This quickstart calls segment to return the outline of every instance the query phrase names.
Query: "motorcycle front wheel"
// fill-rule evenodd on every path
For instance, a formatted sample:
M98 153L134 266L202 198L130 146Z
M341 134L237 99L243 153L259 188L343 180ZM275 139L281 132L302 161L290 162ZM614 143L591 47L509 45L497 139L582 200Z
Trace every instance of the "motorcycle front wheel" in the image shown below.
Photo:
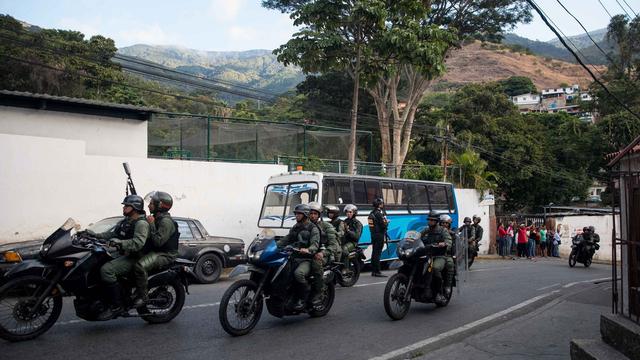
M32 276L17 278L0 287L0 338L10 341L21 341L33 339L41 335L54 325L60 315L63 303L61 294L55 286L49 295L48 293L38 308L33 309L37 300L49 286L51 282L40 277Z
M239 336L247 334L255 327L261 316L263 307L263 302L262 298L255 299L257 295L257 284L250 280L239 280L231 285L225 292L220 302L219 315L220 322L224 330L232 336ZM253 301L254 305L250 306Z
M570 267L574 267L576 265L577 259L577 253L575 250L570 253L570 254L568 262Z
M390 277L385 287L384 298L384 305L387 315L394 320L400 320L404 318L410 309L411 299L405 302L405 295L408 290L408 279L403 273L397 273Z
M316 306L308 312L311 317L321 317L326 315L330 310L334 301L335 297L335 288L333 283L325 284L324 291L322 295L322 300L321 305Z
M359 279L360 274L361 270L359 261L355 258L349 260L349 267L346 271L346 273L339 277L338 282L342 287L350 287L356 284Z
M591 258L587 258L583 264L585 268L589 267L591 265L592 261L592 259Z
M144 321L153 324L157 324L169 322L181 312L185 301L186 293L181 281L176 277L166 284L150 288L148 292L149 300L145 306L136 310Z

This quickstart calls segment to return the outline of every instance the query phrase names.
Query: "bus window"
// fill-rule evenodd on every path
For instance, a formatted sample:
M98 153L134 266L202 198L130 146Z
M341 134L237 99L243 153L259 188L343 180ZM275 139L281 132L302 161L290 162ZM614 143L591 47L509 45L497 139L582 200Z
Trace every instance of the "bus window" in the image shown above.
M291 227L295 222L293 211L296 205L303 204L318 200L318 184L310 182L308 183L278 184L269 185L266 190L264 201L258 226L263 227Z
M354 204L368 204L367 193L365 186L365 182L361 180L355 180L354 179L353 184Z
M446 189L449 202L449 208L450 212L455 212L455 207L454 190L452 186L447 186Z
M335 204L333 205L351 203L352 201L350 182L348 179L325 179L323 183L323 199L322 203L326 205L329 204Z
M382 192L384 203L388 205L395 205L396 203L396 198L392 184L393 183L387 182L382 182Z
M428 200L425 186L420 184L407 183L408 203L414 205L428 205Z
M367 201L368 199L367 204L371 204L375 198L380 197L381 195L380 187L380 183L377 181L373 181L367 180L366 183Z
M406 205L407 201L405 193L405 184L403 183L395 183L393 184L395 196L395 201L397 205Z
M429 199L431 203L432 208L439 209L449 209L447 194L446 190L444 185L439 185L431 184L427 186Z

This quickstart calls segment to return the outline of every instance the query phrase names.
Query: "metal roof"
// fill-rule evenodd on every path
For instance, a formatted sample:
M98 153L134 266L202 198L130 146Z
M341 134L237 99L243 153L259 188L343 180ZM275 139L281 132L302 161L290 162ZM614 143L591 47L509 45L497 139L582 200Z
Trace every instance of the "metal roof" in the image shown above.
M143 120L148 120L151 113L161 112L161 110L154 108L133 105L113 103L96 100L87 99L36 93L7 90L0 90L0 104L11 106L36 108L46 110L76 112L121 117L134 117Z

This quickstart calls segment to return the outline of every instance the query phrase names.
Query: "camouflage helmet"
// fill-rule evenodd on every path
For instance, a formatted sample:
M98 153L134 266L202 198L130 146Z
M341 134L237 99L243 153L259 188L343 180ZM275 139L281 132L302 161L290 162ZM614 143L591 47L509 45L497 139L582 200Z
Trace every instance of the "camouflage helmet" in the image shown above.
M172 207L173 203L173 199L168 193L160 191L153 191L145 197L149 202L154 204L154 212L163 212L169 211Z
M472 221L470 217L465 217L463 221L463 223L471 223Z
M334 205L329 205L325 206L326 213L336 213L336 214L340 213L340 210L338 206Z
M427 217L427 221L429 221L433 220L438 221L440 220L440 215L437 213L430 213Z
M144 212L144 200L141 196L137 195L127 195L122 202L122 205L129 206L130 206L135 210L139 212Z
M310 211L315 211L319 214L322 214L323 210L323 207L317 202L311 202L308 204L309 210Z
M293 213L295 214L299 213L305 215L303 216L308 217L309 213L309 206L306 204L299 204L295 206Z

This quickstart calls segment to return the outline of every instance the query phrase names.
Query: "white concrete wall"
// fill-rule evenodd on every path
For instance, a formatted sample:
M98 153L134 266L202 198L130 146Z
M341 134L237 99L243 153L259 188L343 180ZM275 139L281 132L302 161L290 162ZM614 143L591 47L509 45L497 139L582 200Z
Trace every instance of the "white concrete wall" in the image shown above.
M455 193L458 206L459 220L458 226L463 226L462 222L465 216L471 217L474 215L480 216L481 220L480 224L483 228L484 232L479 251L480 254L487 254L489 249L490 241L490 219L489 217L490 205L481 205L480 194L476 189L460 189L456 188Z
M556 217L556 226L561 224L561 236L560 255L567 259L571 251L571 241L572 237L581 232L583 227L588 226L594 226L596 232L600 237L600 248L593 257L597 260L611 261L612 257L612 241L613 219L611 214L606 215L590 216L578 216ZM620 230L620 218L616 215L616 229ZM620 258L620 253L618 249L618 258Z
M150 159L135 157L98 156L85 154L85 141L55 139L51 138L0 134L0 197L3 203L0 212L0 243L46 237L70 216L85 226L103 218L121 214L121 203L125 189L125 176L121 162L129 162L137 190L143 196L151 190L167 190L175 199L172 215L198 218L211 234L238 237L248 242L258 233L257 222L263 197L263 190L270 176L287 170L286 166L276 165L244 164Z
M86 153L90 155L123 156L141 158L147 158L147 121L124 119L110 117L52 111L0 106L0 134L11 134L86 141Z

